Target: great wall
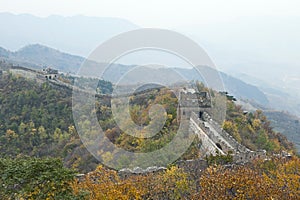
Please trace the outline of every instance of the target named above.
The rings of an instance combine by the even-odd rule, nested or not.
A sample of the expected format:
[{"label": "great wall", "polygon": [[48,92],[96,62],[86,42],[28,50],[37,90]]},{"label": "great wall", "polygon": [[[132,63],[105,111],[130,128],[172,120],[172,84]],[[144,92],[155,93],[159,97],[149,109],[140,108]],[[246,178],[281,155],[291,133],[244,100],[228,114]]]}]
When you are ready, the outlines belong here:
[{"label": "great wall", "polygon": [[202,92],[198,93],[194,90],[190,89],[188,90],[180,91],[180,97],[181,105],[180,113],[182,117],[184,117],[190,121],[190,132],[197,135],[200,139],[201,143],[199,150],[202,157],[212,154],[212,155],[216,155],[217,152],[222,155],[230,154],[233,156],[234,162],[239,163],[247,162],[256,158],[266,158],[266,151],[262,150],[258,151],[252,151],[235,140],[233,136],[232,136],[224,130],[222,128],[209,114],[211,109],[211,101],[208,93]]},{"label": "great wall", "polygon": [[[179,97],[180,105],[178,109],[178,117],[189,121],[189,132],[198,136],[198,137],[201,142],[199,145],[200,158],[195,160],[181,161],[177,162],[178,166],[185,168],[197,168],[196,166],[202,169],[208,166],[204,159],[206,156],[219,154],[224,155],[229,154],[233,156],[234,163],[246,163],[257,158],[266,158],[266,150],[252,151],[235,140],[230,134],[223,130],[219,123],[213,120],[209,114],[211,107],[211,103],[209,95],[207,92],[196,92],[192,89],[179,90]],[[49,73],[49,71],[39,71],[17,66],[13,66],[10,71],[13,73],[22,74],[25,76],[33,76],[30,78],[36,78],[40,81],[47,81],[53,85],[53,86],[81,90],[69,84],[63,82],[57,79],[58,75],[58,71],[50,71],[51,75]],[[146,169],[137,168],[133,169],[123,169],[119,171],[122,174],[151,172],[166,169],[163,167],[154,166]],[[48,77],[52,75],[53,73],[53,78]],[[82,90],[83,92],[87,91]]]},{"label": "great wall", "polygon": [[[200,142],[199,146],[200,158],[192,160],[180,160],[176,162],[176,166],[192,173],[196,176],[203,170],[208,167],[208,162],[204,159],[210,155],[231,155],[233,159],[233,164],[244,164],[258,158],[267,159],[266,150],[253,151],[242,145],[223,129],[216,121],[212,119],[209,113],[211,109],[211,101],[208,93],[204,92],[197,93],[194,89],[184,89],[178,92],[180,105],[177,111],[179,120],[189,120],[189,134],[194,134],[199,138]],[[124,177],[133,174],[149,173],[166,169],[165,167],[160,167],[154,166],[146,169],[142,169],[138,167],[131,169],[128,168],[119,170],[119,174]]]}]

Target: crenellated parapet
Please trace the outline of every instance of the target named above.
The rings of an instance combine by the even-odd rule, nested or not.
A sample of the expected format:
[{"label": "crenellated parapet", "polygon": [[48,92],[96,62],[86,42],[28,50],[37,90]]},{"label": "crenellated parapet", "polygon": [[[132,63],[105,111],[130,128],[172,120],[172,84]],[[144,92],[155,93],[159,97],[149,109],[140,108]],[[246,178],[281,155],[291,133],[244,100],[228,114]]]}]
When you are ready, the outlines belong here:
[{"label": "crenellated parapet", "polygon": [[206,155],[210,154],[214,155],[218,152],[224,155],[230,153],[233,157],[233,161],[237,163],[241,163],[248,162],[254,159],[259,158],[266,158],[266,151],[264,150],[256,151],[252,151],[234,139],[235,138],[221,128],[219,124],[209,117],[209,115],[205,113],[206,117],[209,120],[204,121],[198,117],[197,113],[191,113],[190,119],[191,123],[191,129],[193,130],[194,134],[198,135],[199,139],[201,140],[202,144],[199,150],[201,155]]}]

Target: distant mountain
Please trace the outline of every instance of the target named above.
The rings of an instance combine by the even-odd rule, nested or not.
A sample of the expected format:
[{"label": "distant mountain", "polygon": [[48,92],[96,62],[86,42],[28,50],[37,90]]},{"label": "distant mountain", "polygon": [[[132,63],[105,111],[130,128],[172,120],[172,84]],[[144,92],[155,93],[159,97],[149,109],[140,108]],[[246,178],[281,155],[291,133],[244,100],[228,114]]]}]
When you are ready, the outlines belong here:
[{"label": "distant mountain", "polygon": [[269,16],[254,16],[240,17],[220,22],[195,25],[186,25],[177,29],[191,36],[196,41],[203,45],[215,62],[219,66],[227,73],[244,73],[258,78],[270,84],[274,84],[280,87],[284,84],[283,80],[285,76],[300,76],[299,63],[299,59],[300,40],[298,39],[300,32],[300,16],[279,16],[271,15]]},{"label": "distant mountain", "polygon": [[40,69],[46,66],[50,66],[64,72],[76,72],[79,68],[84,59],[83,57],[71,55],[66,53],[61,52],[57,50],[44,46],[37,44],[33,44],[35,45],[30,45],[26,46],[15,52],[8,51],[2,48],[0,50],[0,58],[16,64],[31,68],[36,68]]},{"label": "distant mountain", "polygon": [[96,47],[101,43],[106,40],[117,34],[138,28],[138,26],[124,19],[116,18],[77,16],[68,17],[58,16],[51,16],[43,18],[27,14],[16,15],[9,13],[0,13],[0,25],[1,29],[0,38],[0,45],[8,49],[13,50],[18,49],[25,45],[38,43],[57,48],[62,51],[67,52],[71,52],[72,54],[86,56]]},{"label": "distant mountain", "polygon": [[270,102],[270,106],[282,110],[286,110],[300,117],[300,66],[299,58],[300,46],[300,40],[298,39],[300,34],[300,17],[289,15],[283,16],[268,15],[264,16],[254,16],[240,17],[220,22],[195,25],[185,25],[176,29],[188,35],[204,47],[221,71],[223,71],[245,82],[256,86],[265,93]]},{"label": "distant mountain", "polygon": [[[249,100],[257,103],[262,105],[263,106],[268,106],[269,102],[269,101],[263,92],[255,86],[250,84],[245,83],[245,82],[240,79],[234,77],[222,72],[219,72],[222,80],[223,81],[225,90],[239,99]],[[188,69],[177,69],[180,71],[187,77],[190,79],[200,79],[201,81],[201,77],[197,77],[197,74],[194,69],[186,70]],[[210,68],[206,68],[206,70],[214,71],[213,70],[215,69]]]},{"label": "distant mountain", "polygon": [[[299,103],[300,99],[300,95],[297,91],[293,91],[287,88],[286,85],[277,86],[277,80],[276,82],[275,78],[273,83],[269,83],[264,80],[262,80],[244,73],[238,73],[232,76],[237,77],[247,83],[255,86],[258,88],[265,94],[269,101],[269,107],[274,108],[277,110],[287,111],[291,113],[300,117],[300,105]],[[299,85],[295,83],[294,87],[298,86]]]},{"label": "distant mountain", "polygon": [[[300,17],[288,17],[284,18],[271,16],[273,17],[245,18],[237,19],[230,22],[221,23],[188,27],[178,27],[177,29],[191,37],[205,47],[215,62],[227,72],[242,73],[255,77],[264,81],[251,80],[246,77],[234,76],[250,85],[254,85],[267,96],[270,106],[282,110],[286,110],[300,116],[300,106],[299,102],[300,96],[299,88],[298,51],[300,43],[297,39],[300,30],[298,25],[300,20]],[[2,28],[0,34],[0,45],[6,49],[15,50],[26,45],[38,43],[57,48],[59,51],[68,52],[86,57],[92,50],[104,41],[119,33],[139,28],[140,27],[126,20],[117,18],[90,17],[84,16],[63,17],[61,16],[37,17],[32,15],[24,14],[17,15],[9,13],[0,13],[0,25]],[[12,57],[10,53],[0,48],[0,53],[4,58],[10,56],[16,63],[37,68],[43,65],[48,64],[66,71],[76,71],[81,59],[76,58],[69,62],[64,62],[65,59],[55,59],[43,57],[42,51],[38,53],[41,59],[31,58],[26,56],[27,60],[25,60],[18,55]],[[236,91],[239,84],[231,87],[226,88],[238,96]],[[267,102],[261,96],[259,102],[264,103]],[[239,93],[243,92],[248,94],[248,91],[243,91],[239,88]],[[121,74],[125,71],[122,67],[122,72],[113,72]],[[274,87],[265,87],[267,83]],[[51,52],[54,56],[57,53]],[[20,52],[21,55],[25,53]]]},{"label": "distant mountain", "polygon": [[[17,64],[28,67],[41,69],[43,67],[50,66],[64,72],[76,73],[85,59],[84,57],[76,56],[65,53],[48,47],[37,44],[26,46],[15,52],[9,51],[3,48],[0,48],[0,59]],[[203,80],[201,76],[193,69],[178,68],[140,67],[136,68],[136,65],[128,65],[114,64],[105,71],[103,78],[111,82],[116,83],[120,78],[126,74],[128,74],[127,80],[128,84],[139,83],[148,83],[155,79],[159,80],[164,84],[171,84],[181,80],[183,78],[187,80]],[[251,100],[263,105],[268,105],[268,100],[264,94],[256,87],[246,83],[238,79],[221,72],[220,75],[224,83],[225,89],[230,93],[237,97],[237,98]],[[91,70],[85,75],[90,76],[95,76],[93,68],[96,67],[103,67],[106,65],[93,62],[89,62]],[[217,74],[211,67],[202,67],[202,70],[206,71],[206,74]]]}]

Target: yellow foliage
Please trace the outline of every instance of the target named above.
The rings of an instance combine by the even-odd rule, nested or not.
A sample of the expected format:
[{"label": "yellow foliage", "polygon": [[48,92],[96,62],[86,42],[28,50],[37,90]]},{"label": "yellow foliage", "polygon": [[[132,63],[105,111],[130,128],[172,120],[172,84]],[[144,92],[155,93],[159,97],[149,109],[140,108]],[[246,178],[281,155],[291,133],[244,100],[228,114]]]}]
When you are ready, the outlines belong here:
[{"label": "yellow foliage", "polygon": [[202,175],[200,178],[200,183],[201,191],[193,195],[193,199],[268,199],[298,199],[300,196],[300,169],[299,171],[300,163],[299,158],[294,158],[290,160],[278,159],[273,159],[269,161],[259,161],[253,165],[249,166],[236,166],[232,168],[225,168],[221,166],[213,167],[208,168]]},{"label": "yellow foliage", "polygon": [[260,119],[254,119],[252,123],[253,128],[256,130],[260,129],[261,125],[261,123]]},{"label": "yellow foliage", "polygon": [[152,173],[129,175],[121,178],[116,171],[110,170],[100,166],[94,171],[86,175],[85,179],[81,181],[75,181],[72,186],[74,193],[78,194],[83,191],[87,192],[87,199],[176,199],[249,199],[253,200],[260,199],[299,199],[300,195],[300,158],[294,157],[290,159],[274,158],[267,160],[257,160],[250,164],[246,165],[235,165],[230,167],[218,166],[211,166],[201,172],[199,177],[197,176],[195,180],[191,180],[191,174],[185,172],[176,166],[171,167],[165,171]]},{"label": "yellow foliage", "polygon": [[117,200],[121,199],[142,199],[142,196],[145,192],[143,188],[140,183],[140,182],[144,180],[137,180],[133,181],[129,179],[121,179],[115,171],[106,169],[102,166],[99,166],[95,171],[90,173],[86,176],[84,181],[79,182],[75,181],[72,186],[75,194],[78,194],[83,191],[88,192],[88,196],[87,199],[91,199],[95,200],[99,199],[113,199]]},{"label": "yellow foliage", "polygon": [[84,191],[88,193],[87,199],[94,199],[92,200],[103,199],[147,199],[181,199],[189,193],[190,189],[190,184],[186,174],[181,170],[176,167],[172,167],[164,172],[149,173],[149,174],[132,175],[125,178],[121,178],[116,171],[106,169],[102,166],[99,166],[95,171],[88,174],[83,181],[75,181],[72,185],[73,190],[75,194],[79,194],[80,192]]}]

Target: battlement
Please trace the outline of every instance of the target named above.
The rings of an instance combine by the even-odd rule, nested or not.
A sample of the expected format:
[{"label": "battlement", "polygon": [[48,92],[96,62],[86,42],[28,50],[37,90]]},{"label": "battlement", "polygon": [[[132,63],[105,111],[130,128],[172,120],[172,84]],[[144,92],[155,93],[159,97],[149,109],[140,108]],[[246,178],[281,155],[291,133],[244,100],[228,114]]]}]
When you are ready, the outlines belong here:
[{"label": "battlement", "polygon": [[203,107],[208,108],[206,107],[211,107],[211,100],[210,96],[208,92],[197,92],[193,89],[184,89],[180,91],[179,95],[180,105],[183,109],[185,107],[192,108],[196,108]]},{"label": "battlement", "polygon": [[45,74],[58,74],[58,70],[53,69],[49,67],[45,68],[41,71]]},{"label": "battlement", "polygon": [[266,158],[266,151],[264,150],[256,151],[252,151],[238,142],[228,133],[221,128],[219,124],[209,117],[210,116],[206,113],[208,120],[204,121],[198,117],[196,113],[192,113],[190,119],[192,123],[194,133],[198,135],[202,142],[202,144],[199,150],[201,155],[206,155],[210,154],[214,155],[218,152],[223,155],[229,153],[233,155],[233,159],[235,163],[241,163],[248,162],[251,160],[258,158]]},{"label": "battlement", "polygon": [[58,70],[53,69],[49,67],[48,67],[44,69],[43,68],[42,72],[46,79],[54,79],[58,78]]}]

